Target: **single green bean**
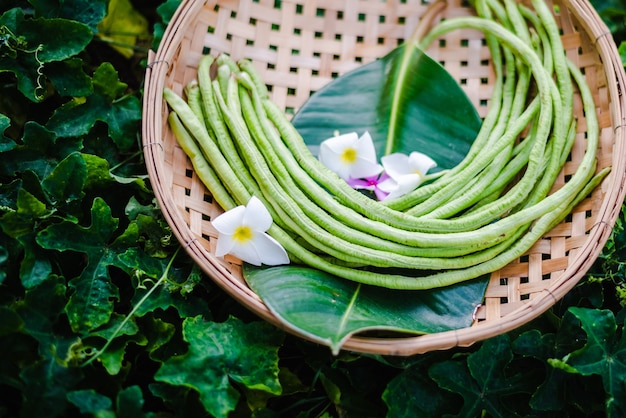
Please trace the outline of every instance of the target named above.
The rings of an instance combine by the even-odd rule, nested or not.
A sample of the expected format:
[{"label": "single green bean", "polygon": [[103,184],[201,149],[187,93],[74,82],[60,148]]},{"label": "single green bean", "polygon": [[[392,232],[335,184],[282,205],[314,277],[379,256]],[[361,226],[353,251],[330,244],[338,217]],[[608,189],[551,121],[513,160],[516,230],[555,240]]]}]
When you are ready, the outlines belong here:
[{"label": "single green bean", "polygon": [[168,114],[168,122],[179,144],[183,150],[190,159],[195,173],[203,184],[211,186],[212,195],[215,200],[223,209],[228,210],[237,206],[237,203],[223,185],[219,177],[208,163],[194,139],[186,129],[177,114],[173,111]]}]

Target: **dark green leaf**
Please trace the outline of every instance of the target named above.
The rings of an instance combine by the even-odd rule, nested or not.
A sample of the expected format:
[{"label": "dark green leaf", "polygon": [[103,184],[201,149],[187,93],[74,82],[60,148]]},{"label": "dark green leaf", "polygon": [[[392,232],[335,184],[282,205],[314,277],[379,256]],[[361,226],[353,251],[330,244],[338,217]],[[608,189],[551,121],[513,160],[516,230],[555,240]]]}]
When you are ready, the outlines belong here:
[{"label": "dark green leaf", "polygon": [[0,306],[0,337],[14,333],[20,331],[23,327],[23,322],[19,315],[12,309],[6,307]]},{"label": "dark green leaf", "polygon": [[47,416],[51,417],[66,416],[66,412],[68,407],[67,399],[67,395],[83,377],[81,368],[69,368],[60,364],[55,358],[47,358],[23,368],[20,374],[21,379],[24,383],[22,394],[24,399],[29,401],[23,403],[21,412],[21,416],[26,417],[40,417]]},{"label": "dark green leaf", "polygon": [[174,243],[171,229],[164,219],[159,208],[155,204],[147,205],[141,205],[135,198],[131,198],[126,206],[125,211],[129,219],[136,221],[141,236],[141,240],[144,244],[144,251],[152,257],[163,258],[169,254],[169,249]]},{"label": "dark green leaf", "polygon": [[[340,133],[369,131],[375,144],[378,157],[384,155],[387,147],[389,152],[409,153],[415,151],[426,153],[437,162],[439,168],[451,168],[458,164],[467,152],[481,125],[481,121],[474,107],[458,84],[443,67],[418,49],[413,48],[409,58],[410,62],[409,76],[404,80],[398,80],[398,74],[405,47],[399,47],[383,58],[360,67],[338,78],[314,94],[295,115],[292,121],[309,146],[315,146],[333,135],[336,131]],[[392,117],[394,92],[398,83],[403,83],[397,87],[403,92],[399,97],[398,114]]]},{"label": "dark green leaf", "polygon": [[83,70],[83,63],[81,59],[73,58],[64,61],[48,63],[45,67],[45,73],[54,86],[59,95],[64,96],[68,96],[81,97],[90,95],[93,91],[92,80]]},{"label": "dark green leaf", "polygon": [[79,150],[81,146],[80,141],[73,139],[57,139],[56,134],[35,122],[28,121],[24,126],[24,130],[22,138],[22,143],[9,152],[0,153],[0,175],[11,177],[16,173],[31,170],[36,174],[39,179],[44,179],[49,175],[59,162],[72,153]]},{"label": "dark green leaf", "polygon": [[33,102],[37,102],[43,100],[45,95],[44,76],[37,73],[37,70],[42,68],[32,54],[21,54],[16,58],[8,57],[0,55],[0,73],[7,72],[13,73],[17,78],[17,87],[22,94]]},{"label": "dark green leaf", "polygon": [[144,404],[144,398],[140,387],[135,385],[136,386],[131,386],[124,389],[119,392],[117,398],[117,418],[141,418],[143,415],[142,409]]},{"label": "dark green leaf", "polygon": [[131,335],[136,335],[139,331],[139,329],[135,322],[132,318],[124,323],[120,330],[118,328],[126,318],[126,316],[114,313],[111,317],[110,321],[103,326],[93,331],[89,334],[91,337],[96,336],[106,339],[114,338],[118,336]]},{"label": "dark green leaf", "polygon": [[[179,282],[170,276],[167,281],[153,292],[151,296],[140,305],[136,312],[136,316],[142,316],[157,309],[166,310],[171,307],[177,310],[181,318],[203,315],[206,319],[211,315],[206,303],[201,297],[181,291],[187,286],[194,287],[197,281],[192,271]],[[133,298],[136,304],[165,272],[170,259],[155,258],[137,248],[131,248],[118,256],[119,266],[140,279],[140,283]]]},{"label": "dark green leaf", "polygon": [[24,287],[28,289],[38,285],[43,281],[47,279],[52,270],[50,262],[46,254],[35,241],[36,229],[36,223],[38,219],[49,214],[50,212],[46,205],[22,187],[18,192],[17,197],[17,210],[5,213],[0,219],[0,226],[6,234],[16,239],[21,244],[23,252],[23,257],[20,263],[20,278]]},{"label": "dark green leaf", "polygon": [[174,386],[167,384],[158,382],[154,382],[149,385],[151,393],[162,400],[168,409],[176,412],[176,417],[205,417],[206,413],[203,406],[199,403],[197,392],[193,389],[183,386]]},{"label": "dark green leaf", "polygon": [[382,330],[404,332],[416,334],[438,332],[470,326],[475,307],[482,301],[487,282],[483,279],[470,281],[446,288],[423,291],[400,291],[356,284],[313,269],[297,266],[283,266],[268,268],[257,268],[245,265],[245,277],[250,286],[276,316],[288,326],[298,330],[313,340],[331,347],[336,353],[348,337],[356,333],[368,330]]},{"label": "dark green leaf", "polygon": [[96,188],[105,186],[114,180],[110,172],[110,167],[107,160],[96,155],[90,154],[82,154],[87,167],[87,177],[85,185],[85,188]]},{"label": "dark green leaf", "polygon": [[7,249],[3,246],[0,245],[0,284],[2,284],[6,278],[7,277],[6,268],[7,262],[9,258],[9,253]]},{"label": "dark green leaf", "polygon": [[[80,348],[81,355],[88,355],[93,356],[97,351],[97,359],[103,366],[110,375],[118,375],[123,368],[128,346],[132,344],[139,346],[145,346],[149,343],[147,339],[140,331],[132,316],[122,315],[113,313],[109,322],[104,326],[89,334],[89,338],[85,338]],[[106,340],[106,347],[103,347],[105,343],[98,339],[92,337],[100,337]]]},{"label": "dark green leaf", "polygon": [[16,147],[17,144],[11,139],[5,136],[4,133],[11,124],[11,120],[6,116],[0,113],[0,153],[8,151]]},{"label": "dark green leaf", "polygon": [[417,367],[413,367],[406,370],[390,381],[382,396],[382,398],[388,406],[387,418],[420,417],[428,418],[444,416],[455,411],[455,407],[458,403],[456,398],[452,395],[442,390],[430,379],[424,369]]},{"label": "dark green leaf", "polygon": [[549,333],[543,334],[536,328],[523,333],[513,341],[512,347],[514,352],[523,356],[538,359],[546,370],[546,376],[544,382],[540,384],[531,399],[530,404],[535,410],[544,411],[566,411],[568,406],[574,405],[584,411],[593,412],[592,402],[584,402],[593,398],[588,395],[596,388],[592,382],[583,379],[578,375],[567,373],[563,368],[550,366],[556,358],[560,358],[581,347],[580,341],[584,340],[584,334],[579,327],[579,322],[573,314],[566,312],[560,320],[556,333]]},{"label": "dark green leaf", "polygon": [[[359,370],[356,366],[344,371],[340,368],[326,367],[319,373],[320,381],[329,399],[335,406],[339,410],[351,411],[356,416],[382,416],[385,410],[384,406],[373,394],[379,395],[381,388],[376,387],[377,391],[371,390],[374,386],[374,382],[367,380],[368,372],[359,379]],[[373,367],[369,372],[373,374]]]},{"label": "dark green leaf", "polygon": [[67,400],[79,409],[80,413],[99,417],[104,416],[103,413],[111,411],[112,407],[112,402],[110,398],[97,392],[92,389],[80,390],[72,391],[67,394]]},{"label": "dark green leaf", "polygon": [[618,334],[614,314],[609,310],[604,310],[573,307],[569,311],[580,320],[581,326],[587,335],[586,345],[563,358],[562,362],[555,361],[551,363],[569,372],[579,373],[585,376],[594,375],[600,375],[607,395],[606,404],[607,415],[613,417],[623,416],[626,412],[626,333]]},{"label": "dark green leaf", "polygon": [[152,257],[165,257],[168,253],[167,249],[171,242],[171,230],[167,229],[161,219],[143,214],[138,214],[135,221],[142,235],[142,241],[144,244],[144,250]]},{"label": "dark green leaf", "polygon": [[36,242],[36,233],[32,232],[21,236],[17,238],[24,250],[24,256],[20,265],[20,278],[23,286],[27,289],[37,286],[49,277],[52,271],[52,267],[48,256]]},{"label": "dark green leaf", "polygon": [[39,75],[37,71],[43,69],[42,64],[38,63],[34,56],[34,53],[20,53],[17,57],[5,56],[0,55],[0,73],[6,72],[13,73],[17,79],[17,85],[20,92],[31,101],[40,101],[44,99],[45,79],[43,74]]},{"label": "dark green leaf", "polygon": [[91,211],[91,226],[85,227],[66,221],[52,225],[41,231],[37,237],[37,241],[42,247],[62,251],[71,250],[87,254],[87,264],[80,276],[71,280],[70,285],[74,291],[69,300],[66,309],[72,328],[75,332],[83,332],[92,330],[104,324],[108,321],[113,310],[114,300],[118,298],[118,289],[111,281],[107,267],[113,263],[117,255],[116,243],[110,241],[119,221],[111,216],[111,209],[100,197],[94,201]]},{"label": "dark green leaf", "polygon": [[98,93],[103,96],[111,102],[119,98],[126,93],[127,88],[127,84],[119,80],[118,74],[112,64],[104,63],[98,68],[94,74],[93,79],[94,90]]},{"label": "dark green leaf", "polygon": [[529,376],[520,373],[508,374],[506,368],[513,358],[509,338],[507,334],[484,341],[478,350],[467,357],[467,362],[458,360],[450,360],[434,364],[429,370],[430,377],[437,382],[441,388],[459,394],[463,397],[463,406],[457,415],[464,417],[474,417],[486,414],[492,417],[509,417],[518,415],[513,409],[507,407],[506,396],[523,393],[530,393],[534,390],[533,381]]},{"label": "dark green leaf", "polygon": [[117,338],[109,345],[105,351],[101,353],[98,359],[106,370],[109,375],[118,375],[124,366],[124,361],[127,349],[130,344],[134,344],[140,346],[145,346],[147,342],[145,337],[141,335],[133,335],[135,336]]},{"label": "dark green leaf", "polygon": [[16,264],[13,260],[16,258],[15,254],[21,250],[16,240],[9,237],[4,233],[0,231],[0,285],[2,285],[8,277],[15,277],[17,274],[17,268]]},{"label": "dark green leaf", "polygon": [[34,6],[37,17],[54,18],[60,18],[74,20],[89,26],[95,33],[97,24],[102,20],[106,13],[106,2],[102,0],[75,0],[71,1],[55,0],[28,0]]},{"label": "dark green leaf", "polygon": [[42,183],[44,189],[52,199],[59,203],[68,203],[73,201],[82,199],[84,194],[83,189],[86,179],[87,171],[86,164],[80,153],[76,152],[69,155],[58,164]]},{"label": "dark green leaf", "polygon": [[44,98],[45,88],[45,63],[65,60],[81,52],[91,40],[93,36],[91,29],[87,26],[79,22],[67,19],[53,18],[25,18],[22,8],[14,8],[5,12],[0,18],[0,29],[9,42],[3,42],[0,52],[0,72],[11,72],[17,77],[19,90],[27,97],[34,101],[40,101]]},{"label": "dark green leaf", "polygon": [[85,189],[104,188],[108,186],[134,184],[141,190],[151,193],[149,189],[147,188],[144,180],[144,176],[132,177],[126,177],[115,174],[111,172],[110,164],[106,159],[94,154],[83,153],[83,158],[87,166],[87,178],[85,186]]},{"label": "dark green leaf", "polygon": [[142,329],[144,334],[148,341],[146,349],[150,354],[151,358],[156,359],[160,358],[159,352],[173,337],[176,331],[176,327],[172,324],[151,316],[146,316],[143,320],[144,326]]},{"label": "dark green leaf", "polygon": [[65,336],[59,335],[54,331],[61,325],[66,327],[66,322],[61,320],[66,299],[66,284],[63,278],[51,274],[49,278],[36,287],[27,290],[23,301],[15,307],[15,311],[19,314],[24,323],[24,328],[27,333],[37,340],[39,355],[46,358],[50,357],[60,364],[67,365],[72,347],[77,341],[76,336]]},{"label": "dark green leaf", "polygon": [[246,324],[232,317],[222,324],[204,321],[201,317],[186,318],[183,324],[183,337],[189,344],[188,352],[183,355],[173,357],[166,361],[156,373],[155,379],[162,382],[190,387],[197,391],[206,411],[216,417],[225,417],[234,410],[240,395],[231,382],[235,382],[249,388],[280,395],[281,389],[278,377],[278,348],[282,341],[283,334],[276,328],[264,322],[257,322]]},{"label": "dark green leaf", "polygon": [[46,205],[40,201],[25,189],[19,189],[17,196],[17,206],[16,210],[6,212],[0,219],[0,225],[5,233],[11,237],[16,238],[33,232],[35,219],[46,212]]},{"label": "dark green leaf", "polygon": [[169,22],[174,13],[181,3],[181,0],[165,0],[157,9],[158,14],[161,19],[161,22],[156,22],[154,26],[154,36],[152,42],[152,49],[156,51],[161,41],[165,28]]},{"label": "dark green leaf", "polygon": [[[541,410],[560,411],[566,408],[568,399],[567,392],[562,390],[567,385],[567,375],[561,370],[550,367],[547,367],[547,376],[545,381],[540,385],[532,396],[530,404],[535,410]],[[531,330],[524,333],[514,340],[513,345],[513,350],[517,353],[546,361],[550,358],[555,356],[556,350],[555,334],[542,334],[537,330]]]},{"label": "dark green leaf", "polygon": [[0,204],[3,208],[2,212],[6,212],[10,210],[17,210],[17,198],[19,191],[23,189],[23,184],[22,179],[17,179],[10,182],[4,184],[0,184]]},{"label": "dark green leaf", "polygon": [[37,59],[45,63],[56,61],[61,61],[76,55],[83,50],[91,40],[93,35],[91,31],[86,25],[72,20],[55,18],[50,19],[42,18],[25,19],[17,29],[17,33],[25,37],[28,44],[29,49],[36,48],[41,44],[41,49],[37,55]]},{"label": "dark green leaf", "polygon": [[119,81],[117,72],[110,63],[104,63],[96,71],[93,77],[94,93],[84,99],[70,101],[55,111],[46,126],[60,137],[76,137],[87,134],[98,120],[107,124],[109,135],[121,150],[127,150],[136,142],[137,124],[141,117],[141,107],[137,98],[133,96],[121,96],[126,92],[127,85]]}]

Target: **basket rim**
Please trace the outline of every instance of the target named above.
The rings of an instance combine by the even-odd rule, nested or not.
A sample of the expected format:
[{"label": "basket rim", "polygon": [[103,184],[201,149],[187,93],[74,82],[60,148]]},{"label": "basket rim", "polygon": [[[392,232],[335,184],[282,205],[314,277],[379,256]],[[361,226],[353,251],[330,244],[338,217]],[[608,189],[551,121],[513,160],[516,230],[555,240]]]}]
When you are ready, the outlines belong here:
[{"label": "basket rim", "polygon": [[[598,211],[597,221],[587,235],[584,246],[578,249],[574,262],[570,263],[560,278],[538,296],[527,301],[519,307],[499,318],[460,329],[431,334],[393,338],[373,338],[356,335],[350,337],[342,346],[342,350],[376,354],[406,356],[437,350],[468,346],[496,335],[510,331],[540,316],[568,293],[586,273],[602,250],[608,239],[622,206],[626,192],[624,185],[626,178],[626,97],[622,94],[626,89],[626,75],[610,31],[587,0],[561,0],[567,9],[581,24],[595,44],[609,81],[614,79],[616,83],[608,83],[614,140],[611,174],[604,180],[608,185],[606,194]],[[279,321],[273,314],[248,287],[236,280],[228,280],[230,272],[198,242],[179,213],[170,191],[163,184],[162,146],[160,142],[163,137],[161,118],[163,102],[161,95],[170,63],[177,51],[177,41],[202,7],[209,1],[183,0],[166,28],[160,45],[156,52],[150,51],[145,75],[142,126],[142,139],[146,166],[151,186],[163,215],[176,237],[189,255],[223,290],[261,318],[304,339],[310,338]]]}]

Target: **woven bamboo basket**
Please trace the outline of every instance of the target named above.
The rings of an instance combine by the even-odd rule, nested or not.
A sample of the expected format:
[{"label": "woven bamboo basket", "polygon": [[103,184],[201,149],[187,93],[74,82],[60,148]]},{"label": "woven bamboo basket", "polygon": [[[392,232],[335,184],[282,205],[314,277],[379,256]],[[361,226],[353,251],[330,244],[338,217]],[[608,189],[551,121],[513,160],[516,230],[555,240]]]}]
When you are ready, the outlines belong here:
[{"label": "woven bamboo basket", "polygon": [[[289,114],[295,113],[311,94],[339,75],[384,55],[410,36],[429,8],[425,0],[184,0],[170,22],[158,51],[150,54],[146,75],[143,117],[143,143],[149,178],[165,218],[188,253],[209,276],[235,299],[265,320],[282,326],[242,278],[240,261],[233,258],[219,259],[214,256],[217,234],[209,222],[222,211],[195,175],[190,163],[178,145],[167,123],[168,109],[162,97],[163,88],[168,87],[181,94],[184,86],[196,76],[198,61],[203,54],[226,52],[235,59],[248,58],[253,62],[270,88],[273,100]],[[607,241],[624,199],[626,115],[624,70],[610,32],[586,0],[557,0],[554,8],[567,56],[582,69],[594,95],[601,132],[598,154],[598,169],[612,165],[612,172],[589,197],[577,206],[569,217],[545,236],[524,256],[491,275],[484,301],[476,313],[474,323],[467,328],[426,335],[388,338],[355,335],[342,346],[346,350],[387,355],[410,355],[471,344],[511,330],[539,316],[575,286],[591,266]],[[427,52],[456,78],[483,117],[487,110],[494,77],[482,33],[469,30],[450,32],[442,42],[434,43]],[[575,110],[579,119],[577,143],[563,173],[563,177],[574,171],[584,150],[585,122],[578,102]],[[472,14],[473,10],[461,0],[448,0],[446,7],[436,13],[432,22],[449,17]]]}]

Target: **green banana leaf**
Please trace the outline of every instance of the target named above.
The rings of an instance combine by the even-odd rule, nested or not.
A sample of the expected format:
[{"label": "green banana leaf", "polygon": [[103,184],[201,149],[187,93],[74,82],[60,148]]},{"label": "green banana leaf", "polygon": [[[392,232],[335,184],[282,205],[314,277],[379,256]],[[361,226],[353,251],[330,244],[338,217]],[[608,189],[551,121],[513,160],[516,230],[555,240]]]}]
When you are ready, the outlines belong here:
[{"label": "green banana leaf", "polygon": [[[339,77],[311,96],[291,121],[314,153],[317,146],[336,131],[340,133],[370,131],[379,157],[386,153],[419,151],[427,154],[437,162],[439,170],[454,167],[464,158],[481,125],[481,121],[473,105],[458,84],[443,67],[417,48],[406,49],[403,45],[386,56]],[[487,276],[449,287],[422,291],[393,290],[354,283],[305,266],[255,267],[245,264],[244,277],[251,288],[285,326],[330,347],[335,354],[351,335],[364,332],[389,332],[414,335],[464,328],[472,324],[474,308],[482,302],[488,281]]]},{"label": "green banana leaf", "polygon": [[409,153],[417,150],[428,155],[437,162],[439,169],[452,168],[463,159],[476,136],[482,122],[474,106],[459,85],[443,67],[418,48],[414,47],[405,55],[405,46],[395,49],[385,57],[360,67],[336,79],[312,95],[294,116],[292,122],[314,153],[321,142],[337,133],[341,134],[355,131],[360,135],[367,130],[373,138],[378,157],[395,152]]},{"label": "green banana leaf", "polygon": [[245,264],[244,275],[252,290],[259,295],[273,314],[288,327],[306,336],[311,340],[330,347],[333,353],[337,354],[344,343],[352,334],[368,331],[388,331],[407,334],[421,334],[441,332],[470,325],[476,307],[482,300],[487,282],[483,279],[465,282],[450,287],[421,291],[394,290],[364,285],[341,279],[326,273],[303,266],[285,266],[260,268]]}]

